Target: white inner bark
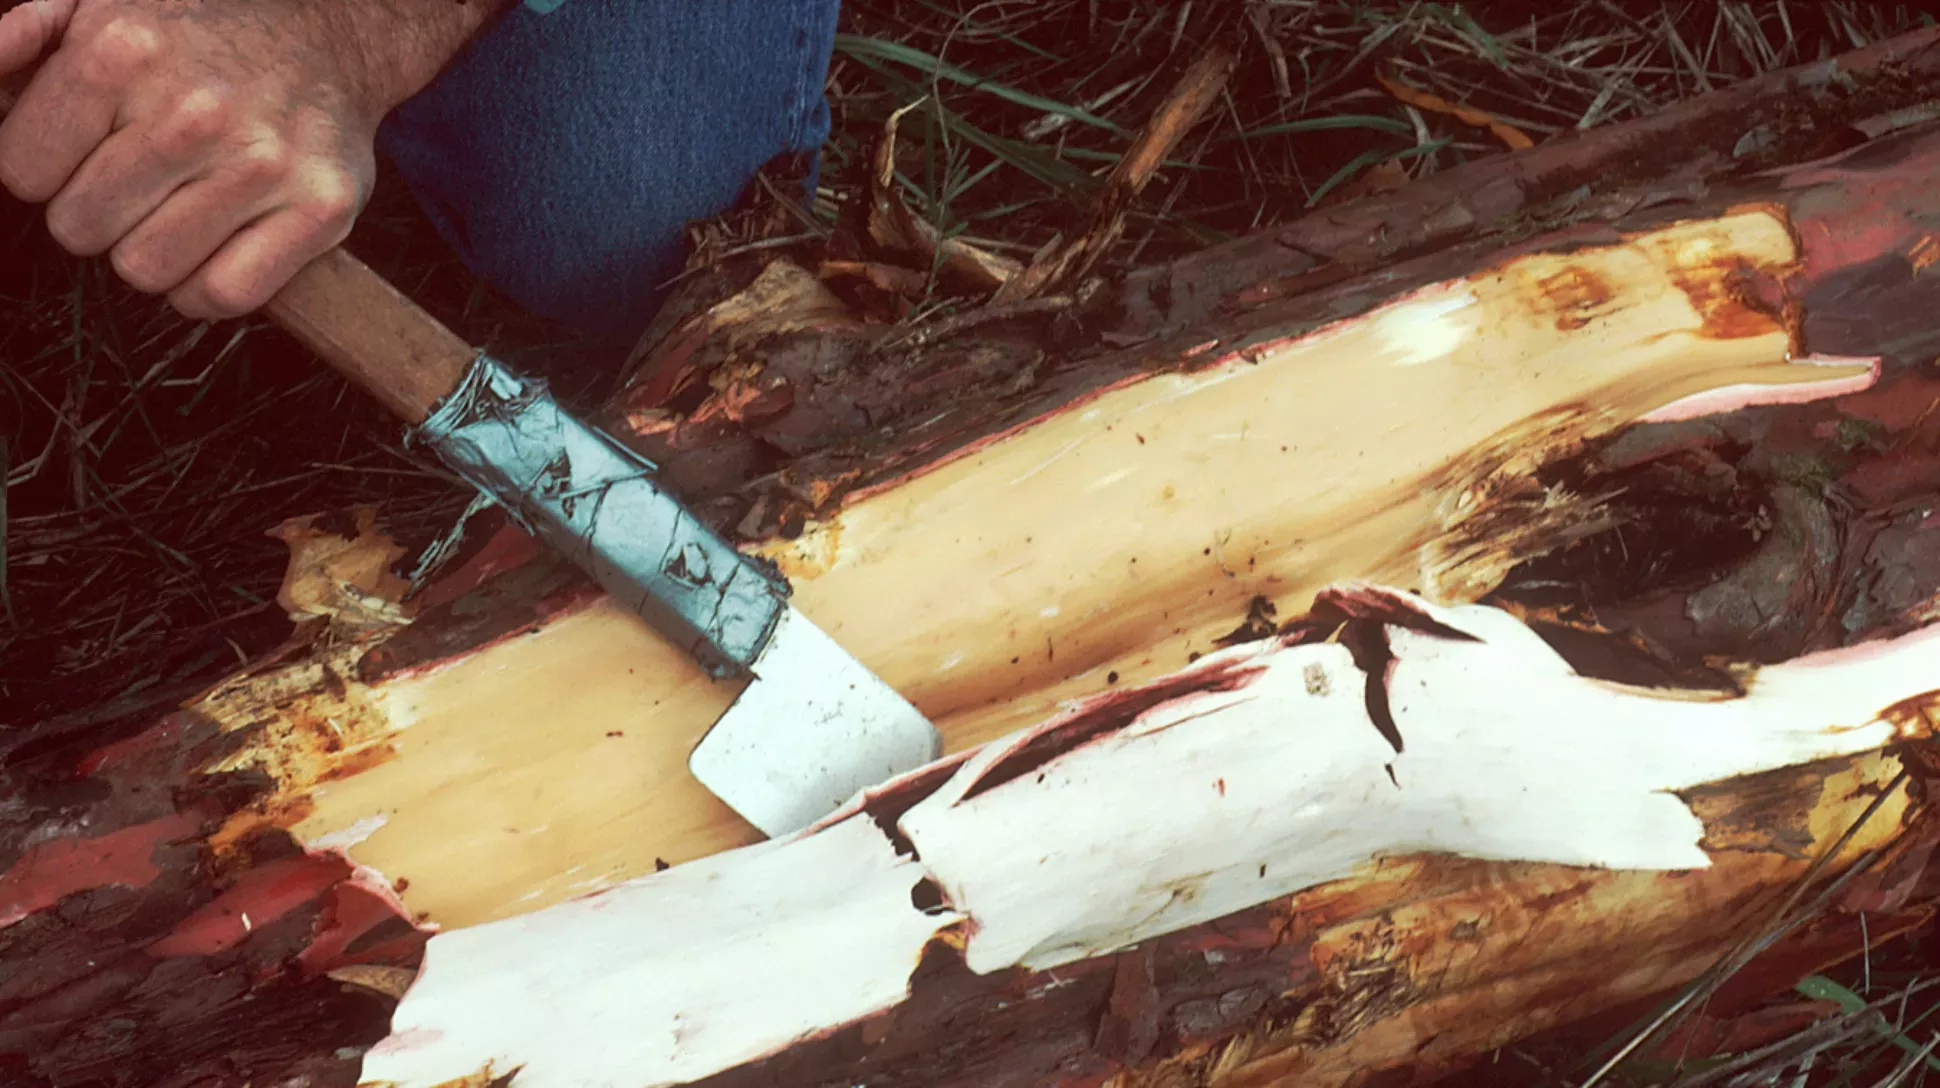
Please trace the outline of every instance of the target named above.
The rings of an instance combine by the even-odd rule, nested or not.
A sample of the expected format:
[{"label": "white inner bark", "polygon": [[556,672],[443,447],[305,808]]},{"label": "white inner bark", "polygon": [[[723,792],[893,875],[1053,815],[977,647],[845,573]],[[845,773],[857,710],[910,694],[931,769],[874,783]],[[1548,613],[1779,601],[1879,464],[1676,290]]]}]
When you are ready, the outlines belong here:
[{"label": "white inner bark", "polygon": [[[853,811],[797,836],[723,854],[524,916],[432,937],[426,973],[398,1009],[393,1036],[366,1061],[368,1079],[424,1088],[488,1068],[539,1088],[679,1083],[740,1065],[895,1004],[925,943],[957,925],[971,970],[1041,969],[1108,952],[1360,871],[1384,855],[1442,852],[1465,857],[1635,869],[1705,868],[1701,822],[1670,790],[1883,746],[1917,728],[1884,717],[1891,706],[1934,691],[1940,674],[1940,628],[1759,671],[1743,698],[1627,688],[1579,676],[1515,617],[1488,607],[1436,608],[1406,593],[1373,590],[1396,608],[1423,610],[1477,641],[1461,641],[1389,624],[1391,706],[1406,749],[1398,755],[1369,718],[1364,675],[1338,643],[1287,646],[1276,638],[1221,651],[1180,675],[1198,684],[1014,777],[968,796],[1030,741],[1086,734],[1131,692],[1111,692],[973,753],[898,822],[920,859],[903,859],[869,816]],[[950,909],[925,916],[910,895],[926,875],[945,891]],[[879,792],[906,795],[920,780],[910,775]],[[1207,689],[1238,674],[1232,691]]]},{"label": "white inner bark", "polygon": [[863,1017],[899,1002],[926,941],[956,915],[926,916],[912,908],[909,891],[923,875],[866,818],[847,821],[813,836],[759,845],[685,865],[543,911],[433,938],[418,979],[393,1020],[393,1034],[365,1057],[365,1078],[381,1083],[436,1086],[489,1067],[499,1076],[518,1068],[520,1088],[584,1088],[683,1083],[723,1069],[724,1058],[768,1054],[819,1030]]}]

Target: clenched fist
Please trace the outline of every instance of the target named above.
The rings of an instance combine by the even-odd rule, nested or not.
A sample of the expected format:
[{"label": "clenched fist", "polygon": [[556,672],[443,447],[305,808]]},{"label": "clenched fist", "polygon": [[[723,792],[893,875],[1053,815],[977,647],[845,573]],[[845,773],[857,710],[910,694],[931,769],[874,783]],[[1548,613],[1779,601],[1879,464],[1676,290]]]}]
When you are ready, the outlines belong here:
[{"label": "clenched fist", "polygon": [[116,272],[135,289],[167,296],[179,312],[198,319],[237,316],[265,304],[303,265],[342,241],[370,194],[377,126],[388,111],[423,87],[505,0],[427,3],[408,0],[29,0],[0,16],[0,76],[40,65],[0,130],[0,184],[22,200],[46,203],[47,226],[57,243],[78,256],[108,255]]}]

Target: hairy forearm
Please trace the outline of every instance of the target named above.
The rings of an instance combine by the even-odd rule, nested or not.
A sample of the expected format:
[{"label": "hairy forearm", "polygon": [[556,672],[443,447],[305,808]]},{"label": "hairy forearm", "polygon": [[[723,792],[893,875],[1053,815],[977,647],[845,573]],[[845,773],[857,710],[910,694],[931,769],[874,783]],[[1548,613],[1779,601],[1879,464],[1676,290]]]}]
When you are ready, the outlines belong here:
[{"label": "hairy forearm", "polygon": [[[355,56],[346,59],[362,68],[361,74],[372,97],[385,112],[423,90],[476,36],[521,0],[332,0],[311,7],[330,23]],[[310,7],[315,0],[301,0]]]}]

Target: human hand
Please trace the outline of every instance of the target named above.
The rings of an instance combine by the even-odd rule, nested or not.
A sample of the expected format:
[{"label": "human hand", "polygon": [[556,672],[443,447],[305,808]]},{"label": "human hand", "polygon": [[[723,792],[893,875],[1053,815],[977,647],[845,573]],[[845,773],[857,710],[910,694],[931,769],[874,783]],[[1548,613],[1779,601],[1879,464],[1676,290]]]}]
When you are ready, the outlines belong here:
[{"label": "human hand", "polygon": [[44,60],[0,128],[0,185],[28,202],[46,202],[47,228],[59,245],[80,257],[106,253],[118,275],[137,290],[164,295],[185,316],[209,319],[237,316],[262,306],[307,263],[342,241],[367,200],[375,171],[373,146],[378,122],[410,88],[370,61],[354,26],[344,27],[342,10],[364,6],[345,0],[29,0],[0,16],[0,77]]}]

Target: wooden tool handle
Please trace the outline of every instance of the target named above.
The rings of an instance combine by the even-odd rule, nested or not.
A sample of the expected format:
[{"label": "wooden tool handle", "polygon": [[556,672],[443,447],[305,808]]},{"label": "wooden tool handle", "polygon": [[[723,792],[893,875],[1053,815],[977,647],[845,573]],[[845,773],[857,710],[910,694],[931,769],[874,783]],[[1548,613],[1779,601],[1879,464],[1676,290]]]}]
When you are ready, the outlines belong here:
[{"label": "wooden tool handle", "polygon": [[[267,305],[266,312],[328,364],[378,400],[407,423],[418,424],[458,383],[477,353],[473,348],[340,246],[329,251],[301,270]],[[8,81],[15,86],[0,85],[0,116],[12,109],[19,80]]]},{"label": "wooden tool handle", "polygon": [[338,246],[313,261],[288,282],[266,307],[268,314],[338,372],[364,389],[407,423],[419,424],[458,384],[476,355],[476,350],[355,257]]}]

